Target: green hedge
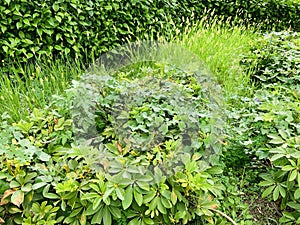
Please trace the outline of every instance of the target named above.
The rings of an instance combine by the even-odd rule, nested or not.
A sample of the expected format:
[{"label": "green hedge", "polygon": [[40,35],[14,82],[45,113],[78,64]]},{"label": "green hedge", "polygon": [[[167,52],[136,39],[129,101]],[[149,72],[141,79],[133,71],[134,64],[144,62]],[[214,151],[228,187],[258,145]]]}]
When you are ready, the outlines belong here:
[{"label": "green hedge", "polygon": [[30,1],[20,0],[3,0],[0,4],[0,44],[1,48],[0,59],[3,64],[9,60],[16,61],[25,61],[36,56],[51,56],[59,54],[71,55],[71,57],[80,58],[86,57],[88,61],[128,39],[132,41],[133,37],[146,38],[150,35],[155,37],[157,34],[168,35],[177,28],[183,27],[187,24],[185,18],[189,18],[196,21],[205,15],[206,9],[213,10],[215,15],[227,18],[233,18],[238,14],[243,21],[259,23],[262,29],[281,29],[290,27],[296,30],[300,30],[300,3],[280,0],[207,0],[200,1],[196,0],[100,0],[89,1],[69,0],[34,0]]}]

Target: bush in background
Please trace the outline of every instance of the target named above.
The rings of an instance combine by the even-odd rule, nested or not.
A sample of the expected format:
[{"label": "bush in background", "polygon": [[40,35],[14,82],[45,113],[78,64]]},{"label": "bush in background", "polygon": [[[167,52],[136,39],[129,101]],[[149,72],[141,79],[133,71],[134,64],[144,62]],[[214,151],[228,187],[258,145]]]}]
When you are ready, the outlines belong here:
[{"label": "bush in background", "polygon": [[255,23],[266,30],[291,28],[296,30],[300,30],[300,4],[292,1],[268,0],[245,1],[239,0],[211,0],[201,1],[187,0],[183,1],[157,0],[126,1],[118,0],[81,1],[75,0],[42,1],[38,0],[31,1],[15,0],[17,1],[5,0],[0,3],[0,44],[2,52],[0,58],[3,64],[9,61],[27,61],[31,58],[45,56],[69,55],[74,58],[84,58],[89,61],[128,39],[157,37],[157,35],[170,36],[189,23],[190,19],[198,20],[207,15],[208,10],[213,11],[215,16],[220,16],[224,19],[235,20],[237,15],[238,20],[248,23]]}]

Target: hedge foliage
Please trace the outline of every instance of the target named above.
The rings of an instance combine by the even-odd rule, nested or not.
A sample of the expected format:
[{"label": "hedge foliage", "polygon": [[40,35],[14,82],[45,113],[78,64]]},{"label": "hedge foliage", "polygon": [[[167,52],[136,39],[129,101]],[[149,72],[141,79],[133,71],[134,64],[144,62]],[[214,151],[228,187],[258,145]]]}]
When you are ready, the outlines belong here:
[{"label": "hedge foliage", "polygon": [[1,48],[0,59],[3,65],[9,59],[13,61],[26,61],[30,58],[44,56],[51,56],[60,54],[90,60],[127,39],[152,37],[158,34],[168,35],[177,29],[185,26],[189,18],[195,21],[202,18],[209,10],[213,10],[215,15],[234,18],[237,14],[244,21],[259,23],[262,29],[275,29],[292,28],[300,31],[300,4],[292,1],[274,0],[205,0],[201,1],[195,0],[104,0],[87,1],[71,0],[34,0],[30,1],[20,0],[5,0],[0,2],[0,44]]}]

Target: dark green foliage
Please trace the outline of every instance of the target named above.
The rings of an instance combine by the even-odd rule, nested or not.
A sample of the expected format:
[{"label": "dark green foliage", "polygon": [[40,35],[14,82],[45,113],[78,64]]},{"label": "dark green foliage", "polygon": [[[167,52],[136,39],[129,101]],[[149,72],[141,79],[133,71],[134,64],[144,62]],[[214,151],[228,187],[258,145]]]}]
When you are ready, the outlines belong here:
[{"label": "dark green foliage", "polygon": [[203,1],[187,0],[182,1],[174,0],[144,0],[138,1],[108,0],[85,1],[71,0],[28,1],[20,0],[5,0],[0,2],[0,44],[1,48],[0,61],[5,64],[9,61],[27,61],[34,57],[64,55],[69,55],[74,58],[82,58],[88,61],[95,59],[100,54],[127,40],[132,40],[138,38],[155,38],[158,34],[169,37],[178,30],[188,25],[190,20],[199,20],[213,11],[215,16],[220,16],[224,19],[234,20],[236,16],[245,23],[256,23],[263,29],[269,30],[273,29],[290,28],[300,30],[300,4],[295,2],[276,0],[257,0],[253,1],[233,0],[207,0]]}]

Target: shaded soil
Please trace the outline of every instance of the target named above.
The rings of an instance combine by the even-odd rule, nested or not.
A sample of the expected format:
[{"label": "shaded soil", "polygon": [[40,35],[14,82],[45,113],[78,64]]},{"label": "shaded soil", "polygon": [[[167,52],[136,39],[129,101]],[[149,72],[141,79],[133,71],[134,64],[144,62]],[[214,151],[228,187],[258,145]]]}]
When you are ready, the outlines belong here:
[{"label": "shaded soil", "polygon": [[261,198],[257,198],[250,201],[245,201],[249,206],[249,211],[252,216],[253,214],[253,220],[254,224],[261,225],[275,224],[279,224],[278,222],[280,217],[282,216],[279,202],[267,201],[269,200]]}]

